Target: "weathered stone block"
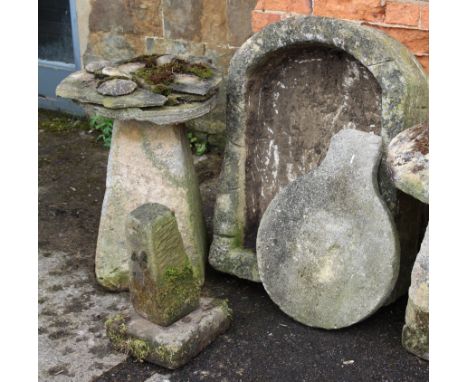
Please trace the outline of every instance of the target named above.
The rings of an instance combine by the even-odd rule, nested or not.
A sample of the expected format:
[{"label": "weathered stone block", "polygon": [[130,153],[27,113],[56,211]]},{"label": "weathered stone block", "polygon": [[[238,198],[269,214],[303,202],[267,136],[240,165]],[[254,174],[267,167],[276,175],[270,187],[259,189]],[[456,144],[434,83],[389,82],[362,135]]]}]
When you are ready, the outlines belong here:
[{"label": "weathered stone block", "polygon": [[130,213],[126,225],[127,247],[130,254],[130,278],[129,285],[131,300],[134,308],[141,316],[152,322],[162,326],[168,326],[197,308],[199,304],[200,292],[200,283],[193,277],[192,267],[186,254],[174,214],[171,210],[164,206],[156,203],[149,203],[141,206]]},{"label": "weathered stone block", "polygon": [[183,0],[162,0],[164,16],[164,37],[171,39],[183,39],[197,42],[201,41],[201,18],[203,6],[203,0],[193,0],[189,1]]},{"label": "weathered stone block", "polygon": [[222,44],[226,44],[227,38],[227,0],[202,0],[203,8],[200,22],[201,28],[201,40],[207,43]]},{"label": "weathered stone block", "polygon": [[409,290],[408,303],[406,310],[405,323],[402,334],[402,344],[407,350],[424,359],[429,360],[429,227],[427,227],[426,233],[414,266],[412,273],[411,286]]},{"label": "weathered stone block", "polygon": [[294,181],[276,195],[262,217],[257,238],[257,254],[260,277],[266,290],[274,302],[287,314],[306,325],[328,329],[342,328],[358,322],[372,314],[385,303],[394,287],[399,271],[399,244],[392,217],[379,193],[376,176],[381,155],[382,139],[373,134],[345,128],[332,138],[327,155],[317,169]]},{"label": "weathered stone block", "polygon": [[419,200],[424,203],[429,203],[429,131],[428,124],[422,124],[406,130],[397,135],[390,143],[388,150],[387,162],[392,174],[392,179],[397,188]]},{"label": "weathered stone block", "polygon": [[116,349],[130,354],[140,360],[145,360],[170,369],[175,369],[182,366],[194,357],[210,344],[213,340],[228,329],[232,318],[231,313],[226,301],[209,298],[202,298],[198,309],[168,327],[162,327],[152,323],[132,311],[130,318],[119,315],[110,318],[106,323],[106,331],[108,336]]},{"label": "weathered stone block", "polygon": [[91,32],[112,32],[127,33],[147,35],[162,35],[162,20],[160,16],[160,0],[98,0],[92,2],[92,6],[89,18],[89,28]]}]

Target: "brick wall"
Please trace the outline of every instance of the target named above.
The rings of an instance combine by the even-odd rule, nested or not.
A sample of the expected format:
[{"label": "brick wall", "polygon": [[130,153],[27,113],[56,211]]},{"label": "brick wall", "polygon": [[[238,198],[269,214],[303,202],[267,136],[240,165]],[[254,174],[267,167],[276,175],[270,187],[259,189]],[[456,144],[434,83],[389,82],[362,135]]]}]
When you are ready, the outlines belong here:
[{"label": "brick wall", "polygon": [[281,20],[285,18],[300,15],[312,15],[330,17],[349,20],[380,29],[405,45],[414,53],[427,72],[429,68],[429,1],[389,0],[258,0],[255,8],[252,12],[252,28],[255,33],[267,25]]}]

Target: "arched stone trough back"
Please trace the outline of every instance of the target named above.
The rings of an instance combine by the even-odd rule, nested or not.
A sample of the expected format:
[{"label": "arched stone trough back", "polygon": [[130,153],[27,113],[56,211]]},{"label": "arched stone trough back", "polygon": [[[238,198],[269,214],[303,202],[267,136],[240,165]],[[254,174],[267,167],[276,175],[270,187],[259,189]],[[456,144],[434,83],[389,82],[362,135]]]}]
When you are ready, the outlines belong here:
[{"label": "arched stone trough back", "polygon": [[[216,205],[214,223],[214,236],[209,258],[210,264],[218,270],[254,281],[259,281],[254,245],[256,227],[249,215],[252,209],[249,200],[256,187],[248,187],[254,179],[250,172],[252,149],[258,142],[249,142],[249,137],[255,136],[259,131],[252,133],[251,126],[258,123],[252,115],[249,96],[258,93],[259,86],[254,83],[257,78],[262,78],[261,72],[275,60],[282,65],[280,56],[287,59],[291,52],[298,57],[302,54],[318,57],[325,55],[341,55],[360,71],[362,80],[369,72],[373,78],[360,82],[361,86],[367,86],[369,92],[375,95],[381,94],[381,99],[360,107],[358,120],[368,126],[355,126],[359,129],[374,131],[382,136],[385,148],[391,139],[401,131],[427,119],[428,88],[426,75],[414,56],[400,43],[380,31],[351,22],[311,16],[287,19],[279,23],[272,24],[250,38],[236,53],[231,62],[227,86],[227,143]],[[398,202],[394,189],[387,182],[383,167],[380,172],[382,192],[391,210],[397,214]],[[346,117],[330,128],[329,138],[338,129],[344,128],[347,121]],[[309,171],[317,165],[320,158],[313,163],[301,171]],[[382,109],[379,118],[375,119],[376,108]],[[322,142],[321,150],[328,148],[328,142]],[[332,57],[330,63],[336,65],[337,60]],[[252,234],[254,238],[249,238],[246,232]],[[363,115],[368,108],[370,115]],[[261,211],[255,218],[260,219]],[[303,108],[300,112],[308,112]]]}]

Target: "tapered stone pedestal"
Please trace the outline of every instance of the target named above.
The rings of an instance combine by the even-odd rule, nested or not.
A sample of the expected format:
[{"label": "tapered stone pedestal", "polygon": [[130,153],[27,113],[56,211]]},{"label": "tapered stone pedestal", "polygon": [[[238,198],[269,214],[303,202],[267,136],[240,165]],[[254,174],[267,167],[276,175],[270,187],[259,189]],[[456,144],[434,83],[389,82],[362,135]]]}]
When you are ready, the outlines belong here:
[{"label": "tapered stone pedestal", "polygon": [[127,216],[132,210],[145,203],[155,202],[165,205],[175,213],[186,252],[191,262],[195,276],[202,283],[204,276],[204,263],[206,255],[205,227],[201,209],[201,202],[197,179],[194,171],[191,153],[182,125],[178,124],[159,126],[149,122],[127,121],[117,121],[114,125],[112,144],[109,157],[105,196],[102,208],[96,254],[96,273],[99,283],[109,289],[120,290],[128,287],[128,265],[129,255],[126,250],[125,239],[125,223]]}]

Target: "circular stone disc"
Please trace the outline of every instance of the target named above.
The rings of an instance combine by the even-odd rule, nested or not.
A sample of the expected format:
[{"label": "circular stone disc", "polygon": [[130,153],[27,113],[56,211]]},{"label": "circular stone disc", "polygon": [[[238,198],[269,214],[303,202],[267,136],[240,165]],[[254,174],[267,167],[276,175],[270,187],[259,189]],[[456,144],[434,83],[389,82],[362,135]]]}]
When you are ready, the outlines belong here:
[{"label": "circular stone disc", "polygon": [[326,158],[318,169],[292,182],[273,199],[262,218],[257,237],[257,255],[260,277],[266,290],[274,302],[287,314],[298,321],[309,326],[330,329],[342,328],[358,322],[371,314],[383,305],[393,288],[398,275],[399,261],[398,243],[391,218],[376,189],[374,180],[380,154],[375,135],[366,145],[366,133],[339,133],[333,138]]},{"label": "circular stone disc", "polygon": [[98,93],[103,95],[116,96],[126,95],[131,93],[137,88],[137,84],[131,80],[119,79],[112,79],[107,81],[106,81],[100,85],[97,89]]}]

